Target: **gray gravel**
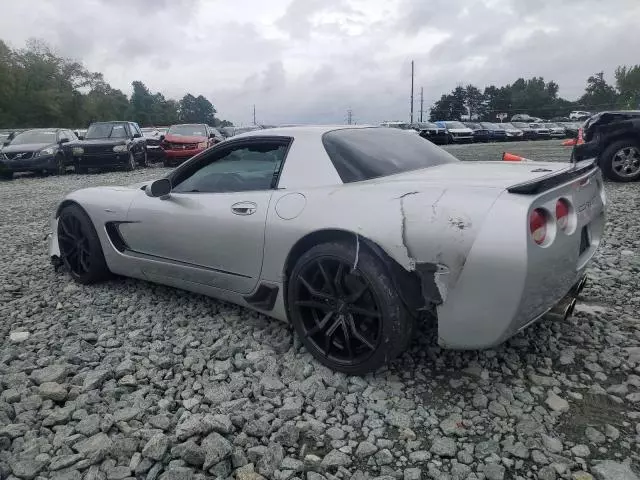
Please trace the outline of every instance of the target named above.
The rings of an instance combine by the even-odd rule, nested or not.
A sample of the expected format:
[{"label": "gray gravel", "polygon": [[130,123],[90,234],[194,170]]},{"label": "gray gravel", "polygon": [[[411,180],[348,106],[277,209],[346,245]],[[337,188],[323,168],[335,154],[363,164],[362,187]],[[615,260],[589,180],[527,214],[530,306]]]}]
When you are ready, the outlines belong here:
[{"label": "gray gravel", "polygon": [[[640,327],[638,323],[640,254],[639,185],[606,184],[609,201],[607,234],[590,272],[591,278],[574,317],[565,322],[542,321],[498,348],[480,352],[450,352],[437,347],[434,326],[423,325],[409,351],[385,370],[360,378],[333,373],[312,360],[284,325],[229,304],[145,282],[122,279],[91,287],[75,285],[67,275],[49,266],[46,248],[50,214],[65,192],[89,185],[134,183],[163,171],[151,170],[58,177],[23,176],[0,184],[0,265],[0,479],[196,479],[213,478],[260,479],[555,479],[637,479],[640,442]],[[553,142],[449,148],[478,159],[529,148],[534,153],[559,159],[568,152]]]}]

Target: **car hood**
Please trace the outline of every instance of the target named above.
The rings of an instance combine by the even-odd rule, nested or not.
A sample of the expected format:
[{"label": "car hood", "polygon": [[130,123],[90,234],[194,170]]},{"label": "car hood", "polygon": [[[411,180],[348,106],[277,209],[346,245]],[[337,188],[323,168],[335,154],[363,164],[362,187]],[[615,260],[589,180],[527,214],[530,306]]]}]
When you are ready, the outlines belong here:
[{"label": "car hood", "polygon": [[448,131],[454,133],[467,133],[472,134],[473,132],[474,131],[469,128],[449,128]]},{"label": "car hood", "polygon": [[165,142],[176,143],[199,143],[203,142],[207,140],[205,136],[193,136],[171,135],[165,135]]},{"label": "car hood", "polygon": [[[466,161],[440,165],[419,170],[390,176],[383,178],[388,182],[423,182],[434,185],[451,187],[462,186],[504,189],[517,184],[527,182],[558,173],[564,170],[573,168],[573,164],[556,162],[514,162],[492,161]],[[375,182],[375,178],[369,182]]]},{"label": "car hood", "polygon": [[109,146],[122,145],[126,143],[126,139],[91,139],[89,140],[80,140],[73,142],[69,142],[76,146]]},{"label": "car hood", "polygon": [[29,144],[9,145],[1,149],[3,153],[24,152],[32,152],[39,151],[48,147],[57,146],[56,144],[44,143],[37,144]]}]

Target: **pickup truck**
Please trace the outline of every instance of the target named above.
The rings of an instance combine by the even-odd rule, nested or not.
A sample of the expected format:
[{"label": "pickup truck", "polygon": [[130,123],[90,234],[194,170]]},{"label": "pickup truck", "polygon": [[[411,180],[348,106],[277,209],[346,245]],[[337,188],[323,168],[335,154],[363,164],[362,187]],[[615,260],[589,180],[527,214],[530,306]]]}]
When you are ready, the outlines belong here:
[{"label": "pickup truck", "polygon": [[584,143],[575,147],[574,157],[577,161],[596,157],[600,167],[606,177],[612,181],[623,182],[630,182],[640,180],[640,111],[608,111],[595,114],[587,120],[583,127],[583,135]]}]

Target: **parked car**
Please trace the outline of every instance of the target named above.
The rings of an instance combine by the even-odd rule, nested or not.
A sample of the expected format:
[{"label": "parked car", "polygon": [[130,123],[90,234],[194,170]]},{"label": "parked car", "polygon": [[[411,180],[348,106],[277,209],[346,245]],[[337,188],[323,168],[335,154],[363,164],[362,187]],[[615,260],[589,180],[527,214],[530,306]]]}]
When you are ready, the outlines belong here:
[{"label": "parked car", "polygon": [[561,124],[573,121],[570,118],[566,117],[554,117],[550,119],[550,122],[555,123],[559,123]]},{"label": "parked car", "polygon": [[534,140],[538,139],[537,130],[533,129],[529,123],[521,122],[511,122],[512,125],[523,132],[522,139],[527,140]]},{"label": "parked car", "polygon": [[428,140],[437,145],[447,144],[447,136],[446,129],[438,126],[434,123],[430,122],[418,122],[410,126],[418,132],[424,138]]},{"label": "parked car", "polygon": [[225,138],[232,137],[239,134],[264,129],[265,127],[261,125],[248,125],[250,126],[236,127],[237,126],[223,127],[221,130],[221,132]]},{"label": "parked car", "polygon": [[505,141],[507,138],[505,130],[501,129],[498,124],[490,122],[481,122],[480,125],[488,131],[490,141]]},{"label": "parked car", "polygon": [[77,173],[85,173],[91,168],[123,168],[127,170],[134,170],[138,165],[146,166],[148,157],[145,139],[138,125],[134,122],[120,121],[112,121],[110,122],[97,122],[90,125],[85,136],[78,141],[70,143],[66,148],[70,149],[74,159],[75,168]]},{"label": "parked car", "polygon": [[4,145],[0,153],[0,174],[4,179],[12,178],[15,172],[40,172],[55,173],[61,175],[66,173],[67,167],[73,164],[71,156],[63,149],[63,145],[69,142],[78,140],[71,130],[54,128],[52,129],[36,129],[28,130],[18,134],[11,140],[5,140]]},{"label": "parked car", "polygon": [[161,136],[165,134],[160,129],[153,127],[149,127],[145,128],[141,128],[142,134],[146,141],[146,144],[148,159],[153,160],[158,160],[163,158],[164,153],[160,146],[161,140]]},{"label": "parked car", "polygon": [[606,177],[614,181],[623,182],[640,181],[640,111],[608,111],[594,115],[584,124],[583,131],[584,144],[575,146],[575,154],[577,161],[589,158],[596,157],[600,166]]},{"label": "parked car", "polygon": [[536,139],[541,140],[543,140],[551,138],[550,131],[544,124],[538,123],[531,123],[530,125],[531,129],[535,131],[536,133]]},{"label": "parked car", "polygon": [[561,124],[565,129],[566,131],[567,137],[572,138],[576,138],[578,134],[578,132],[582,125],[581,123],[571,122],[566,122]]},{"label": "parked car", "polygon": [[559,124],[553,123],[548,123],[544,124],[544,126],[549,129],[550,137],[553,138],[566,138],[567,134],[567,131],[565,127]]},{"label": "parked car", "polygon": [[572,120],[583,120],[588,118],[592,115],[590,112],[584,111],[571,111],[569,115],[569,119]]},{"label": "parked car", "polygon": [[487,142],[490,140],[490,136],[489,132],[486,128],[482,127],[480,123],[468,122],[463,122],[465,126],[471,129],[473,133],[473,141],[477,143],[480,142]]},{"label": "parked car", "polygon": [[498,127],[505,131],[506,140],[522,140],[524,137],[524,133],[522,129],[516,128],[513,124],[509,123],[500,123],[495,125],[499,126]]},{"label": "parked car", "polygon": [[164,153],[163,162],[165,167],[169,167],[177,165],[208,148],[218,142],[215,132],[205,124],[181,124],[170,126],[165,135],[160,137],[161,141],[160,145]]},{"label": "parked car", "polygon": [[447,133],[447,139],[448,143],[468,143],[473,142],[474,138],[473,131],[461,122],[457,121],[437,121],[436,124],[441,127],[445,128]]},{"label": "parked car", "polygon": [[[159,179],[122,187],[91,187],[72,192],[55,208],[49,254],[54,263],[62,264],[76,282],[86,285],[104,280],[112,274],[140,278],[224,299],[291,323],[307,350],[320,362],[337,371],[359,375],[378,369],[407,349],[418,313],[431,311],[437,323],[439,344],[446,348],[471,349],[494,347],[552,311],[570,315],[604,231],[604,194],[600,171],[592,160],[575,165],[556,162],[463,162],[411,132],[388,128],[343,126],[282,128],[246,133],[208,149]],[[83,245],[84,257],[77,255],[76,245]]]},{"label": "parked car", "polygon": [[527,114],[516,114],[511,117],[511,123],[518,122],[523,122],[527,123],[536,121],[535,120],[535,118]]}]

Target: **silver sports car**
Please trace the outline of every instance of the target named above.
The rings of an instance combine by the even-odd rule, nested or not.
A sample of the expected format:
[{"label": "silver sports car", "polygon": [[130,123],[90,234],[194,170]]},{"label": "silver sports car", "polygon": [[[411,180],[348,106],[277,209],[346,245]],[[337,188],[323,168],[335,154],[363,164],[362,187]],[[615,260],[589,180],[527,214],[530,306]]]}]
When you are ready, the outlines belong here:
[{"label": "silver sports car", "polygon": [[87,188],[69,194],[55,210],[50,254],[54,262],[62,263],[77,282],[89,284],[117,274],[169,285],[233,302],[292,323],[307,349],[321,362],[336,370],[358,375],[378,368],[406,350],[415,322],[436,318],[440,345],[447,348],[474,349],[497,345],[560,305],[568,316],[584,283],[585,270],[603,235],[605,199],[600,171],[591,160],[573,164],[537,162],[463,162],[412,132],[378,127],[283,127],[243,133],[200,153],[162,178],[131,186]]}]

